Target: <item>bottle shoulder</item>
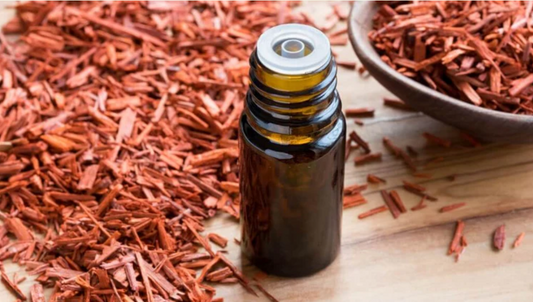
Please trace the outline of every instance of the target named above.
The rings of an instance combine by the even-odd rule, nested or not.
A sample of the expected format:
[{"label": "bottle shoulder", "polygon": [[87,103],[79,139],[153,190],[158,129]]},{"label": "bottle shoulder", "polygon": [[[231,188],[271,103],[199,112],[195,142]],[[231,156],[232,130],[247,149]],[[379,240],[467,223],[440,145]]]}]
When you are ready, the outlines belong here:
[{"label": "bottle shoulder", "polygon": [[254,129],[248,121],[246,114],[242,114],[240,121],[240,131],[241,148],[251,148],[258,153],[281,160],[294,160],[300,162],[306,159],[317,159],[326,154],[339,147],[344,148],[346,137],[346,122],[343,114],[341,114],[329,131],[315,138],[310,142],[302,144],[288,144],[280,143],[274,140],[269,139]]}]

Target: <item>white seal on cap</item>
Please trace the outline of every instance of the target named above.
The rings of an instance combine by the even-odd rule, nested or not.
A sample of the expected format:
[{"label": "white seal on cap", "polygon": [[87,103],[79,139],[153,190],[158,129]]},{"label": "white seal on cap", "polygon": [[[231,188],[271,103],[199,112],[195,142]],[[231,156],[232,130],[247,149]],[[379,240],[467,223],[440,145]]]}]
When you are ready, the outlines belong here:
[{"label": "white seal on cap", "polygon": [[305,56],[305,45],[302,41],[295,39],[289,39],[291,40],[287,40],[281,44],[281,53],[282,57],[293,58],[300,58]]},{"label": "white seal on cap", "polygon": [[[331,58],[331,52],[329,40],[322,32],[315,28],[310,26],[298,24],[284,24],[272,28],[264,32],[257,41],[257,55],[260,61],[264,66],[273,71],[281,74],[292,75],[301,75],[315,72],[329,62]],[[307,44],[313,49],[309,54],[305,55],[304,51]],[[281,55],[274,50],[279,45],[281,45]]]}]

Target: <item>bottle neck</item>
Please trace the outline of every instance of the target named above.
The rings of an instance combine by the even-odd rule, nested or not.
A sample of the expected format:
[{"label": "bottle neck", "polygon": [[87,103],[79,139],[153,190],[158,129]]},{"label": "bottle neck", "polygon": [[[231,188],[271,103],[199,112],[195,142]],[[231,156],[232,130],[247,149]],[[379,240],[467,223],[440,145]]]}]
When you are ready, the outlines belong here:
[{"label": "bottle neck", "polygon": [[336,65],[333,59],[315,73],[300,75],[284,75],[273,72],[263,66],[257,58],[255,50],[250,57],[250,75],[251,83],[247,94],[245,112],[249,123],[258,133],[279,144],[304,144],[313,142],[331,129],[342,113],[340,99],[336,90]]}]

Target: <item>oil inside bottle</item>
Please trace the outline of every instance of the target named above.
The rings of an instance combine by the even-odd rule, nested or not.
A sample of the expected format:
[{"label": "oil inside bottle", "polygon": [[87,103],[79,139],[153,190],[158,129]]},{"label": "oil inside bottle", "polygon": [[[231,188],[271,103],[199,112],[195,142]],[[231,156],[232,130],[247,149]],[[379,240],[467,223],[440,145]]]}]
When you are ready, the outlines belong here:
[{"label": "oil inside bottle", "polygon": [[[268,45],[273,53],[282,61],[286,59],[288,72],[284,73],[277,66],[273,68],[260,59],[260,42],[250,59],[250,71],[251,83],[246,99],[246,106],[240,121],[241,211],[242,248],[245,255],[259,268],[270,274],[285,276],[303,276],[311,274],[325,267],[335,259],[340,247],[344,161],[345,121],[341,109],[341,103],[336,88],[336,65],[332,59],[326,37],[327,46],[316,43],[325,40],[312,35],[324,35],[314,28],[309,36],[295,34],[296,38],[285,35]],[[317,62],[324,62],[311,71],[298,72]],[[301,66],[292,63],[298,60],[302,62]],[[297,25],[298,30],[302,28],[307,26]],[[309,56],[313,61],[309,64]]]}]

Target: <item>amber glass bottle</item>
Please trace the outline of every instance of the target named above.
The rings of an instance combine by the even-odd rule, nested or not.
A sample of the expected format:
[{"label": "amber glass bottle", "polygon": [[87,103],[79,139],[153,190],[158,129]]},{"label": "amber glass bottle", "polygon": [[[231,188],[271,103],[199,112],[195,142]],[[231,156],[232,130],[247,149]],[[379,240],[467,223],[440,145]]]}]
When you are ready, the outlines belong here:
[{"label": "amber glass bottle", "polygon": [[250,59],[250,73],[251,83],[246,99],[246,105],[240,121],[241,207],[242,247],[244,254],[259,268],[270,274],[295,277],[309,275],[325,267],[335,259],[340,247],[344,163],[345,121],[336,87],[336,67],[327,37],[316,29],[304,25],[288,24],[275,27],[265,32],[258,41],[256,49]]}]

